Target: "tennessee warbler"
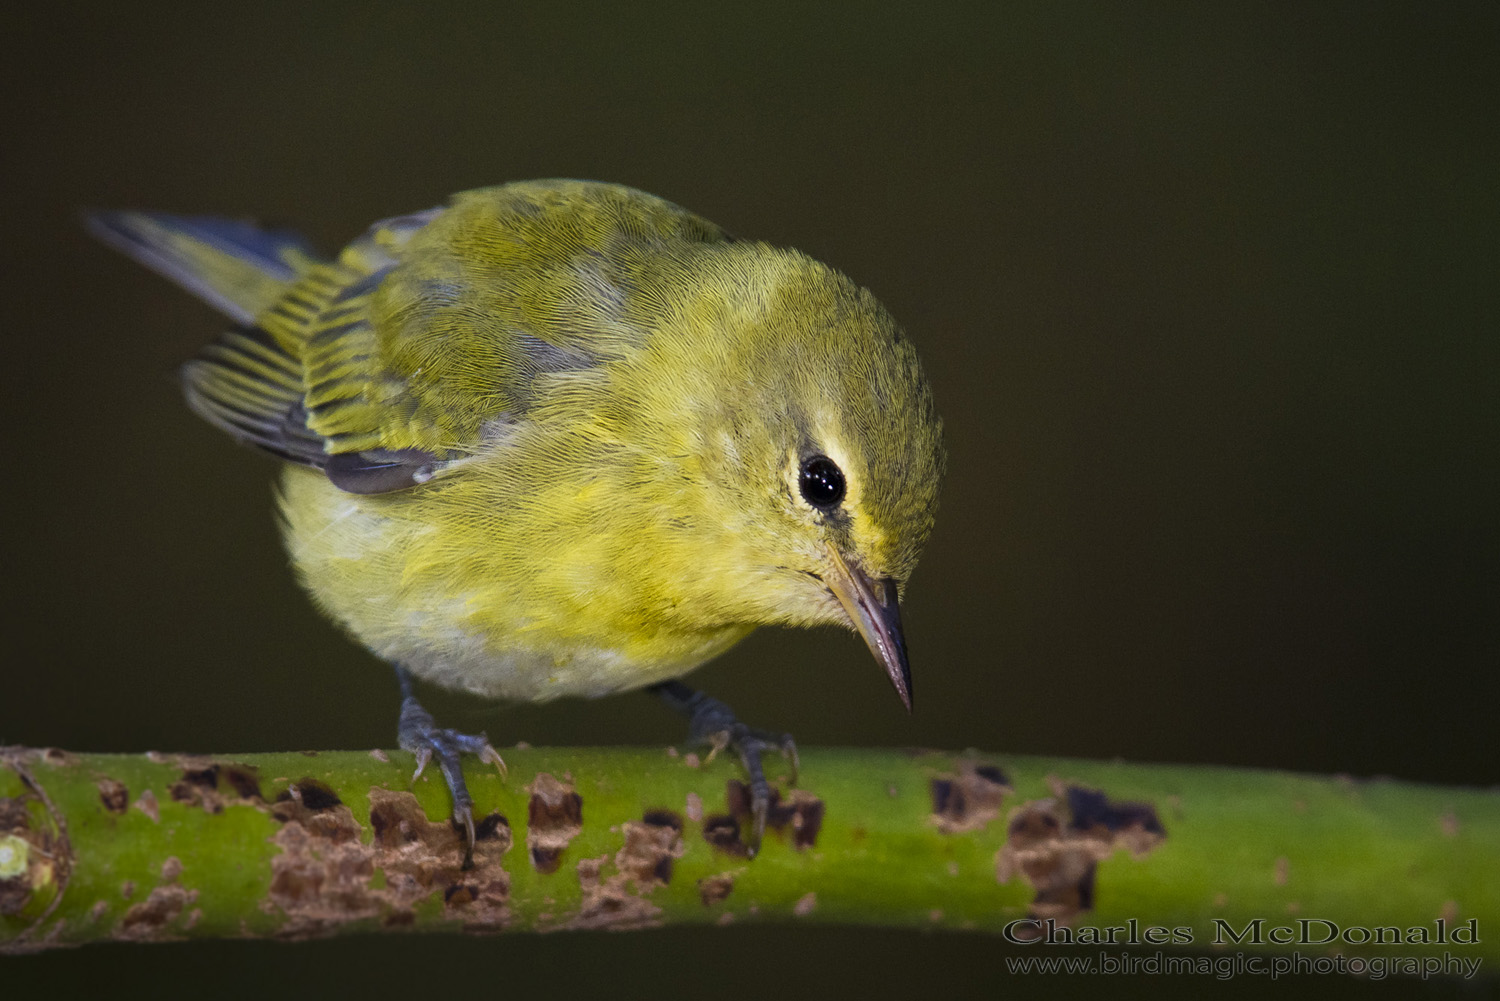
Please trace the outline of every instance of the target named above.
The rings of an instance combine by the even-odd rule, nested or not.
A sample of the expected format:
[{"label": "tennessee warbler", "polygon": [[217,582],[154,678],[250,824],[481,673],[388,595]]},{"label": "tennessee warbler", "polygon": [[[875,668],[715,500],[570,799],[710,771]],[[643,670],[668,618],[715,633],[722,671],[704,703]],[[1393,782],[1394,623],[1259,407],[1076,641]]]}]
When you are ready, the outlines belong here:
[{"label": "tennessee warbler", "polygon": [[134,212],[100,213],[89,220],[95,234],[219,308],[235,325],[182,370],[188,402],[196,412],[237,439],[285,460],[279,503],[291,560],[317,606],[374,653],[397,667],[405,696],[397,735],[420,763],[438,759],[472,843],[472,807],[458,761],[466,751],[500,762],[485,738],[438,728],[411,693],[409,676],[499,699],[538,701],[651,687],[691,718],[694,737],[734,746],[750,774],[757,844],[769,799],[760,755],[787,740],[742,725],[725,706],[674,681],[762,625],[844,624],[861,633],[909,709],[912,690],[897,601],[932,527],[943,460],[938,417],[914,348],[873,295],[799,252],[741,239],[666,201],[620,185],[549,179],[462,192],[441,208],[380,221],[329,261],[295,235],[223,219]]}]

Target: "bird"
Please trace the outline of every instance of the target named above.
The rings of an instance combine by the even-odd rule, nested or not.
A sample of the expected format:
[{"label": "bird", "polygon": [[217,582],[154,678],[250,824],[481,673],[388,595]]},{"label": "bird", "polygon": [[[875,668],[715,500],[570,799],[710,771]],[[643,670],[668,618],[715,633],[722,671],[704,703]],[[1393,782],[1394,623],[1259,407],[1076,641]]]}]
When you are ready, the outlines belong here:
[{"label": "bird", "polygon": [[761,758],[776,750],[796,760],[792,737],[744,725],[727,705],[678,680],[761,626],[841,625],[860,634],[910,712],[911,674],[898,603],[933,527],[946,456],[933,395],[913,342],[869,290],[797,250],[741,238],[666,200],[620,184],[554,178],[463,191],[438,207],[378,221],[331,259],[295,233],[230,218],[135,211],[92,212],[85,222],[97,237],[202,299],[229,319],[229,328],[180,370],[186,402],[202,419],[283,463],[277,503],[289,560],[314,603],[348,635],[395,668],[402,696],[396,736],[422,769],[437,760],[472,854],[475,820],[460,761],[466,753],[505,768],[486,736],[439,727],[415,694],[412,679],[499,700],[534,702],[648,689],[688,718],[690,740],[737,753],[750,781],[752,854],[760,845],[771,795]]}]

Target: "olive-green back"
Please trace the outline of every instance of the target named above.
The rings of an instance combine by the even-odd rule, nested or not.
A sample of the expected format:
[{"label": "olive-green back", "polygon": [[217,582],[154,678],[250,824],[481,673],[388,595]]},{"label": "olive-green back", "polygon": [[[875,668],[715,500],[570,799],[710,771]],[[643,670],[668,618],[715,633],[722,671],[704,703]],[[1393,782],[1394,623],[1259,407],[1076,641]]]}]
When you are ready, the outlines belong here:
[{"label": "olive-green back", "polygon": [[238,437],[292,461],[323,467],[329,456],[360,451],[383,455],[414,450],[441,460],[466,455],[507,423],[524,418],[539,375],[589,369],[634,348],[650,333],[625,313],[635,263],[681,246],[729,239],[720,228],[672,204],[624,186],[560,180],[519,183],[457,194],[448,207],[379,222],[331,262],[313,264],[249,329],[232,330],[186,367],[189,399],[200,414]]}]

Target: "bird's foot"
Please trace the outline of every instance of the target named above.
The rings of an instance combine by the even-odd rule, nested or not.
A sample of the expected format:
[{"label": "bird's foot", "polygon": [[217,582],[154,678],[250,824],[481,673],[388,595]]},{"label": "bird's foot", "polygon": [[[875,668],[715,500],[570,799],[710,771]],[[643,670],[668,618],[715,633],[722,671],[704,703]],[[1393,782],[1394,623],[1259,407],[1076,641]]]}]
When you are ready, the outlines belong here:
[{"label": "bird's foot", "polygon": [[507,768],[498,753],[490,744],[485,734],[470,735],[436,726],[432,716],[409,691],[409,686],[403,685],[407,690],[402,703],[398,725],[398,746],[415,753],[416,765],[413,780],[419,777],[430,762],[436,760],[450,792],[453,805],[453,820],[466,831],[465,869],[472,867],[472,857],[475,841],[475,827],[472,801],[462,771],[461,756],[466,753],[477,755],[481,761],[497,766],[503,779]]},{"label": "bird's foot", "polygon": [[765,775],[762,759],[766,751],[777,751],[792,764],[791,785],[797,782],[799,762],[795,743],[791,735],[751,727],[739,721],[728,705],[674,680],[651,687],[671,707],[689,717],[689,742],[710,746],[709,762],[722,751],[728,750],[737,753],[749,779],[752,828],[746,847],[752,857],[759,852],[771,803],[771,789]]}]

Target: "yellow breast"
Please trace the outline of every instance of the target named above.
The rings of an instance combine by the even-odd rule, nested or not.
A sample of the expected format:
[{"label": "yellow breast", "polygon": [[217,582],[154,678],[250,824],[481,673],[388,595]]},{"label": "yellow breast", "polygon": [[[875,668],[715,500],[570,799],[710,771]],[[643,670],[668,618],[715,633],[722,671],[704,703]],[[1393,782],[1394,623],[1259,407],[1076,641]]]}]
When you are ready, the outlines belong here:
[{"label": "yellow breast", "polygon": [[[595,696],[637,688],[686,673],[743,638],[752,628],[738,623],[683,628],[666,609],[652,608],[650,594],[630,584],[634,574],[622,572],[595,534],[566,532],[566,522],[586,520],[586,511],[547,526],[557,510],[537,511],[535,495],[478,500],[483,491],[448,488],[448,483],[389,495],[363,496],[341,492],[316,470],[287,466],[280,499],[285,543],[304,585],[321,608],[371,651],[436,684],[498,698],[538,702],[565,695]],[[508,519],[485,516],[485,508],[503,504],[511,511]]]}]

